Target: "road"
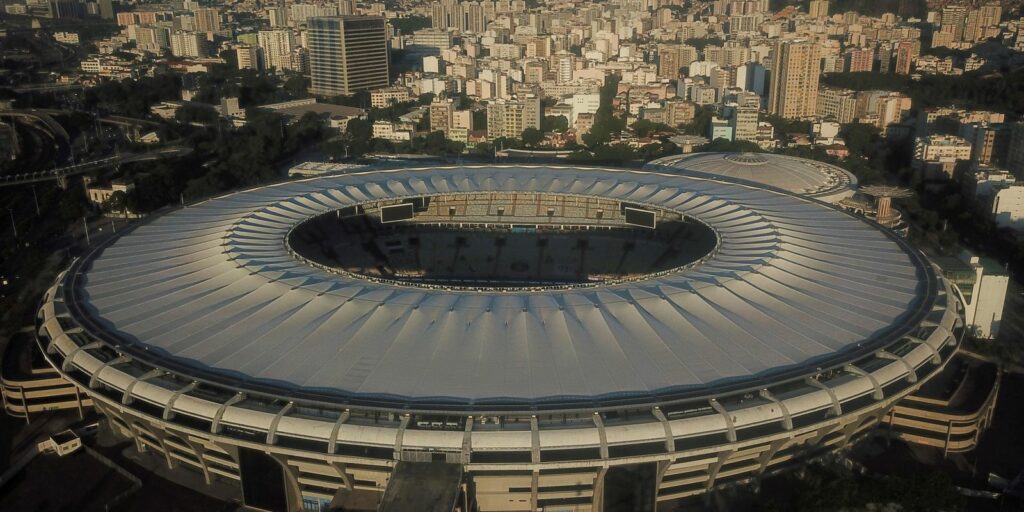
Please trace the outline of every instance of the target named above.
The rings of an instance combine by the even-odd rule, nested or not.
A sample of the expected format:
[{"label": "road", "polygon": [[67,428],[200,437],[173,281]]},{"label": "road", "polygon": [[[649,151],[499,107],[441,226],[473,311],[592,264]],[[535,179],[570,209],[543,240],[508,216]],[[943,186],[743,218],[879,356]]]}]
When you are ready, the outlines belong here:
[{"label": "road", "polygon": [[38,182],[58,180],[66,177],[89,172],[108,167],[135,162],[147,161],[184,156],[191,152],[191,148],[175,147],[163,148],[152,152],[123,154],[65,167],[38,172],[0,176],[0,187],[12,186]]},{"label": "road", "polygon": [[[53,165],[66,162],[72,153],[72,139],[63,126],[53,118],[53,115],[61,115],[63,111],[46,109],[24,109],[22,110],[0,110],[0,118],[10,120],[11,126],[16,129],[20,128],[26,132],[25,136],[31,136],[36,144],[28,146],[34,148],[34,154],[30,161],[38,161],[42,165]],[[51,152],[50,145],[54,146]]]}]

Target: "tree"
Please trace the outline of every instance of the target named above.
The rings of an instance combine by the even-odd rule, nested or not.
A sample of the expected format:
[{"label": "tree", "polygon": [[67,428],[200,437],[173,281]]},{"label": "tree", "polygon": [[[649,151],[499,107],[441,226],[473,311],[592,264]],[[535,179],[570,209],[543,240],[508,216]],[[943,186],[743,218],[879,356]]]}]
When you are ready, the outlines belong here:
[{"label": "tree", "polygon": [[691,135],[708,136],[711,125],[711,121],[715,114],[714,106],[705,105],[697,108],[695,112],[694,119],[689,123],[683,126],[681,130],[684,134]]},{"label": "tree", "polygon": [[408,16],[406,17],[394,18],[388,19],[393,28],[400,31],[404,34],[410,34],[415,31],[426,28],[430,28],[432,24],[430,17],[418,16]]},{"label": "tree", "polygon": [[441,155],[460,154],[464,149],[465,145],[460,142],[449,141],[443,131],[434,131],[429,133],[426,137],[417,137],[413,139],[411,147],[414,152],[420,151],[434,155]]},{"label": "tree", "polygon": [[85,93],[84,105],[86,110],[104,110],[134,117],[147,117],[150,113],[150,107],[157,102],[176,99],[180,96],[182,81],[179,75],[167,73],[161,73],[150,77],[146,77],[135,80],[130,79],[106,82],[89,89]]},{"label": "tree", "polygon": [[869,157],[873,155],[875,151],[875,146],[879,143],[881,138],[879,129],[872,125],[857,123],[851,123],[842,126],[842,136],[852,156],[861,157]]},{"label": "tree", "polygon": [[121,212],[127,209],[128,195],[123,191],[118,190],[112,193],[103,203],[100,207],[106,212]]},{"label": "tree", "polygon": [[720,46],[725,43],[723,40],[718,38],[712,37],[704,37],[702,38],[690,38],[685,40],[685,44],[695,47],[698,51],[702,51],[708,45]]},{"label": "tree", "polygon": [[663,123],[657,123],[644,119],[636,121],[633,125],[633,130],[637,137],[644,138],[649,136],[657,132],[668,132],[675,133],[677,130]]},{"label": "tree", "polygon": [[60,219],[65,223],[79,219],[87,213],[89,204],[84,192],[84,187],[69,187],[68,190],[59,196],[58,213]]},{"label": "tree", "polygon": [[477,110],[472,110],[472,117],[473,127],[479,130],[486,129],[487,125],[487,111],[484,109]]},{"label": "tree", "polygon": [[523,130],[521,138],[524,144],[529,147],[535,147],[544,141],[544,132],[536,128],[530,127]]},{"label": "tree", "polygon": [[327,98],[325,101],[329,103],[360,108],[367,108],[370,104],[370,95],[368,91],[359,91],[351,95],[340,95]]},{"label": "tree", "polygon": [[500,150],[507,149],[519,149],[523,148],[523,144],[520,139],[504,137],[500,137],[492,140],[492,145]]},{"label": "tree", "polygon": [[447,140],[443,131],[437,130],[438,131],[433,131],[428,134],[425,139],[425,148],[428,153],[433,154],[444,154],[447,148]]},{"label": "tree", "polygon": [[558,115],[556,116],[545,116],[541,121],[541,131],[546,132],[565,132],[568,128],[568,121],[565,116]]},{"label": "tree", "polygon": [[877,89],[901,92],[911,97],[916,108],[956,105],[966,109],[983,109],[1015,114],[1017,116],[1024,114],[1024,69],[1017,69],[1010,72],[1000,72],[976,71],[957,76],[939,75],[925,75],[919,80],[914,80],[907,76],[891,74],[866,72],[856,73],[826,73],[821,81],[824,85],[847,88],[860,91]]},{"label": "tree", "polygon": [[494,157],[495,147],[491,143],[485,142],[480,142],[474,147],[472,152],[477,155],[489,157]]},{"label": "tree", "polygon": [[410,112],[417,107],[418,101],[408,101],[404,102],[393,103],[386,107],[382,108],[371,108],[367,116],[371,122],[379,120],[396,121],[402,116]]},{"label": "tree", "polygon": [[175,113],[175,119],[179,122],[187,124],[195,123],[202,124],[213,124],[217,122],[219,118],[219,114],[210,106],[196,103],[189,103],[179,108]]},{"label": "tree", "polygon": [[620,78],[616,75],[608,75],[600,91],[600,103],[594,117],[594,123],[589,133],[583,135],[583,141],[592,148],[610,142],[614,135],[618,135],[624,126],[625,121],[613,115],[612,104],[617,92]]},{"label": "tree", "polygon": [[416,103],[421,106],[431,105],[436,97],[434,93],[429,92],[421,94],[417,97]]},{"label": "tree", "polygon": [[370,151],[370,142],[373,132],[371,123],[367,120],[357,118],[349,121],[345,131],[342,151],[344,151],[344,147],[347,146],[349,156],[360,156]]},{"label": "tree", "polygon": [[283,89],[293,98],[305,98],[308,94],[308,83],[304,76],[300,74],[293,74],[284,82]]}]

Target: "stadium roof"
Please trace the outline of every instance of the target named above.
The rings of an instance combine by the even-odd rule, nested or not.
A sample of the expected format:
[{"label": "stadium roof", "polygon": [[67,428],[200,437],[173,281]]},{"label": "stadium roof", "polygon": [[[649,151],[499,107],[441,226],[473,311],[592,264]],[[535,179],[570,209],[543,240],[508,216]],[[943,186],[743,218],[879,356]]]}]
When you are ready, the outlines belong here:
[{"label": "stadium roof", "polygon": [[[448,400],[465,403],[613,400],[752,381],[784,371],[814,371],[815,366],[863,352],[916,326],[914,317],[928,310],[927,268],[918,254],[871,224],[813,201],[768,190],[692,177],[623,170],[538,166],[481,166],[377,171],[283,183],[235,193],[162,215],[121,236],[80,267],[78,298],[87,328],[100,331],[146,358],[237,381],[381,400]],[[392,198],[480,191],[523,191],[597,196],[674,210],[699,219],[718,232],[719,248],[701,265],[630,282],[569,289],[466,291],[403,286],[318,270],[292,255],[283,241],[291,228],[309,217],[353,204]]]},{"label": "stadium roof", "polygon": [[849,172],[834,165],[807,159],[767,153],[732,153],[711,152],[670,156],[650,162],[646,168],[666,171],[676,169],[732,180],[738,180],[768,186],[797,194],[833,202],[852,195],[857,186],[857,178]]}]

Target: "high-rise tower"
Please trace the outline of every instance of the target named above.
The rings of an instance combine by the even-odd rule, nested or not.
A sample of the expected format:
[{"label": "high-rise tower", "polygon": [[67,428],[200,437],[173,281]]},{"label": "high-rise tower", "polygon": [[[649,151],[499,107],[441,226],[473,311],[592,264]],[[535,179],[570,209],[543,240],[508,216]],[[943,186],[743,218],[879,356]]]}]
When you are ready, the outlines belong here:
[{"label": "high-rise tower", "polygon": [[769,100],[769,112],[788,118],[803,118],[815,115],[820,72],[820,47],[816,42],[804,40],[782,41],[776,45],[773,52],[771,84]]},{"label": "high-rise tower", "polygon": [[351,16],[311,17],[308,22],[309,56],[311,76],[311,93],[317,95],[347,95],[358,91],[388,86],[389,82],[389,58],[385,22],[383,17]]}]

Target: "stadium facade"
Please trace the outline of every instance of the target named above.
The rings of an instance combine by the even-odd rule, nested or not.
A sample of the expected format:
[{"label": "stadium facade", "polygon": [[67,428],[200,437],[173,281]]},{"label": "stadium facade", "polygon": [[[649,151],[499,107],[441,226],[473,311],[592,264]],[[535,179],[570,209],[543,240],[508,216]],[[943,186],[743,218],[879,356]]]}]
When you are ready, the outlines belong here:
[{"label": "stadium facade", "polygon": [[640,171],[548,166],[464,166],[380,171],[294,181],[233,193],[152,218],[74,262],[47,292],[37,317],[40,349],[60,374],[80,387],[119,432],[144,450],[160,453],[170,467],[201,472],[204,478],[239,482],[241,498],[251,507],[272,510],[325,510],[331,507],[401,509],[410,488],[418,489],[418,510],[450,510],[456,505],[486,511],[619,509],[626,499],[640,510],[783,470],[843,447],[883,421],[898,400],[914,392],[954,356],[964,330],[954,291],[923,255],[887,230],[813,199],[708,177]]}]

